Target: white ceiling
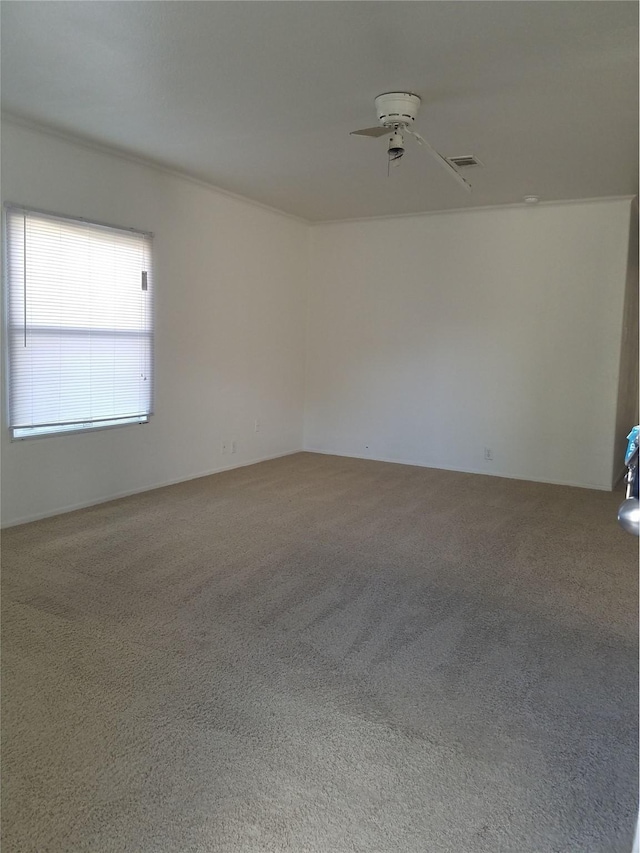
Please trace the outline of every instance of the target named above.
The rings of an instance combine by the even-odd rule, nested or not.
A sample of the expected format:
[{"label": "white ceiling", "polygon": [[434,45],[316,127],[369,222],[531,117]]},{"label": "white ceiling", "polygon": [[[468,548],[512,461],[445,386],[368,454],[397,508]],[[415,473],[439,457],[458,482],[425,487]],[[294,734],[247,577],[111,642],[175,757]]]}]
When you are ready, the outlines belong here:
[{"label": "white ceiling", "polygon": [[[636,194],[638,177],[638,4],[634,2],[483,2],[322,2],[39,2],[2,2],[2,106],[9,113],[142,156],[284,211],[315,221],[516,203],[532,192],[545,201]],[[411,140],[401,165],[387,177],[386,140],[349,136],[349,130],[375,125],[374,96],[389,90],[412,91],[424,100],[415,128],[446,156],[475,154],[485,166],[464,172],[475,189],[470,196]]]}]

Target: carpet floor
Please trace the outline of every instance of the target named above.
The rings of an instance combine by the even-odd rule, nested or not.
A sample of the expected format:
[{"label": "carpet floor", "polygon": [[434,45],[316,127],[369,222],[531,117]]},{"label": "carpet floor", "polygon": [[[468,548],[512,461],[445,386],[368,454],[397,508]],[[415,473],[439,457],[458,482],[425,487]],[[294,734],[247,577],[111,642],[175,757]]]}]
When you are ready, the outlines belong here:
[{"label": "carpet floor", "polygon": [[637,814],[638,657],[637,640],[637,542],[615,523],[620,495],[414,467],[302,453],[9,529],[3,533],[3,852],[12,853],[440,853],[629,853]]}]

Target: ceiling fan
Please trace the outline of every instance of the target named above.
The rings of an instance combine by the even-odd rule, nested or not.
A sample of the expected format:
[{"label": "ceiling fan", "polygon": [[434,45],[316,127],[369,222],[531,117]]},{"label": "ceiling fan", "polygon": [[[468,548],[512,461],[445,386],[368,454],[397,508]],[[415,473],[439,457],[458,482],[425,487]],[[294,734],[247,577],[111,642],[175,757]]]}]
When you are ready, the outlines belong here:
[{"label": "ceiling fan", "polygon": [[388,147],[388,163],[397,162],[405,154],[404,133],[412,136],[433,155],[443,168],[459,182],[467,191],[471,191],[471,186],[453,166],[450,162],[426,141],[423,137],[412,129],[421,101],[420,97],[414,94],[403,92],[391,92],[379,95],[375,100],[376,111],[378,118],[379,126],[352,131],[350,135],[359,135],[373,137],[380,137],[389,134]]}]

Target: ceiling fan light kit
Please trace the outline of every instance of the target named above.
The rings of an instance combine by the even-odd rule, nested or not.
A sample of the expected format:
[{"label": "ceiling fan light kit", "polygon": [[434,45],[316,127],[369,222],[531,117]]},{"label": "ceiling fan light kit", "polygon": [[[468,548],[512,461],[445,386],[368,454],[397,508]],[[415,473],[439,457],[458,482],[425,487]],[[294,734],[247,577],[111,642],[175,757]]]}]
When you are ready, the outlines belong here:
[{"label": "ceiling fan light kit", "polygon": [[416,139],[418,143],[427,149],[447,172],[467,191],[471,190],[470,184],[465,180],[452,163],[435,149],[419,134],[412,129],[421,103],[420,97],[414,94],[405,92],[388,92],[377,96],[375,100],[376,112],[380,126],[367,128],[351,132],[351,135],[369,136],[375,138],[389,134],[388,149],[388,163],[397,161],[405,154],[404,134],[408,133]]}]

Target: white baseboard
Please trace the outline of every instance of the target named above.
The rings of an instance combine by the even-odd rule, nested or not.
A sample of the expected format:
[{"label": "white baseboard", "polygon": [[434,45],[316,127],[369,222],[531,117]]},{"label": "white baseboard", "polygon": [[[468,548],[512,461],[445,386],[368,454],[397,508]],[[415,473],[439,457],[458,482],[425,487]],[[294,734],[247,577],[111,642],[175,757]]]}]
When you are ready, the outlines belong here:
[{"label": "white baseboard", "polygon": [[444,470],[462,473],[476,474],[523,481],[590,489],[601,491],[613,491],[610,487],[597,484],[582,483],[563,480],[554,480],[531,477],[522,477],[502,472],[493,472],[486,470],[464,468],[442,465],[428,465],[423,462],[400,459],[349,454],[328,450],[305,447],[304,452],[341,457],[383,462],[425,468],[432,468],[436,470]]},{"label": "white baseboard", "polygon": [[[465,473],[485,475],[520,480],[604,491],[613,491],[605,486],[558,480],[551,480],[529,477],[525,478],[503,473],[490,472],[485,470],[471,469],[440,465],[426,465],[425,463],[409,460],[348,454],[335,451],[307,447],[265,456],[242,462],[218,467],[187,476],[168,480],[140,488],[129,490],[40,513],[32,514],[5,522],[1,525],[3,529],[34,521],[67,513],[130,496],[227,471],[256,464],[278,458],[282,458],[302,452],[404,465]],[[616,481],[615,487],[624,473],[624,469]]]},{"label": "white baseboard", "polygon": [[4,529],[22,524],[72,512],[77,510],[110,502],[118,499],[193,480],[230,470],[249,466],[274,459],[281,458],[303,452],[301,448],[224,466],[183,477],[168,480],[144,487],[120,492],[107,496],[71,505],[67,505],[62,508],[26,516],[5,522],[0,527]]}]

